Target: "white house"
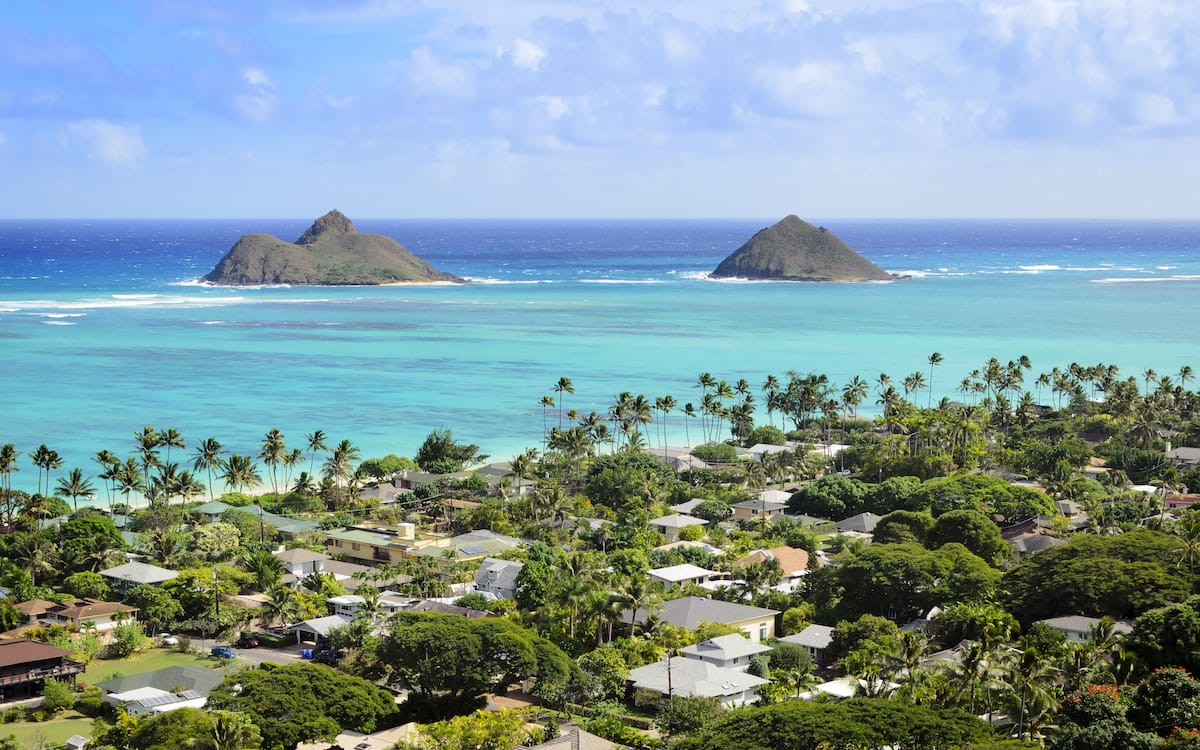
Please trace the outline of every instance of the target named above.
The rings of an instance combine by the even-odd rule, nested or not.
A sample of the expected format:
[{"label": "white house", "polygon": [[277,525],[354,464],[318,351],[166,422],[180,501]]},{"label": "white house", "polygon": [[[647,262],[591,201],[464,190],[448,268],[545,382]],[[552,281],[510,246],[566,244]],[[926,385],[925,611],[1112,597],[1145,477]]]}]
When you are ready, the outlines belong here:
[{"label": "white house", "polygon": [[826,653],[831,643],[834,628],[827,626],[813,624],[808,626],[798,633],[780,638],[779,641],[799,645],[807,648],[814,663],[824,665],[830,662]]},{"label": "white house", "polygon": [[499,599],[514,599],[517,577],[524,566],[522,562],[502,560],[490,557],[484,559],[477,570],[474,582],[475,591],[491,595]]},{"label": "white house", "polygon": [[695,697],[716,697],[727,709],[758,701],[758,688],[769,681],[738,670],[719,667],[709,662],[694,658],[676,657],[662,660],[630,671],[628,680],[633,689],[651,691],[666,697],[674,696]]},{"label": "white house", "polygon": [[675,514],[649,520],[647,525],[667,537],[668,541],[674,541],[678,539],[681,530],[690,526],[703,526],[709,524],[707,520],[681,514]]},{"label": "white house", "polygon": [[740,634],[735,633],[716,637],[681,649],[680,653],[685,657],[708,662],[720,667],[744,672],[749,669],[751,657],[758,654],[771,652],[772,648],[761,643],[752,641]]},{"label": "white house", "polygon": [[685,585],[691,583],[700,584],[727,577],[726,573],[710,570],[688,563],[649,570],[647,574],[654,581],[660,582],[668,588]]},{"label": "white house", "polygon": [[[1077,615],[1052,618],[1038,622],[1065,634],[1068,643],[1082,643],[1090,640],[1093,629],[1101,623],[1101,619]],[[1130,623],[1125,621],[1113,621],[1113,632],[1122,635],[1128,635],[1133,629]]]}]

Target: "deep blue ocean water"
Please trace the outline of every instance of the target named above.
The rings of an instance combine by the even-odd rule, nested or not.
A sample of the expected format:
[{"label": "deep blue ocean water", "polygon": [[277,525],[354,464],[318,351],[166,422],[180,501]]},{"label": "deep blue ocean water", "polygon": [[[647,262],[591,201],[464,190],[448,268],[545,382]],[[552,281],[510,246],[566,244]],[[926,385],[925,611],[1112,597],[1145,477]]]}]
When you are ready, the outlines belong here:
[{"label": "deep blue ocean water", "polygon": [[[294,446],[316,428],[359,445],[364,458],[394,452],[410,456],[430,429],[445,426],[499,458],[541,442],[544,413],[538,402],[560,376],[571,377],[577,393],[565,396],[565,408],[604,411],[620,391],[698,401],[697,373],[760,384],[768,373],[823,371],[838,385],[857,373],[872,381],[883,371],[900,380],[938,350],[945,359],[932,378],[934,397],[954,394],[963,376],[993,356],[1006,361],[1028,354],[1037,373],[1072,363],[1116,363],[1126,374],[1175,373],[1183,364],[1200,365],[1200,222],[1062,221],[829,221],[824,225],[883,268],[912,276],[904,282],[869,284],[791,284],[706,280],[705,273],[770,220],[656,221],[430,221],[358,220],[359,231],[387,234],[442,269],[479,282],[465,286],[309,288],[217,288],[195,284],[244,232],[265,231],[293,241],[312,221],[28,221],[0,220],[0,440],[27,452],[44,442],[72,466],[92,471],[91,455],[104,447],[124,456],[141,426],[175,427],[190,443],[214,435],[237,453],[255,453],[265,431],[279,427]],[[31,489],[37,474],[26,460],[13,485]],[[675,443],[683,443],[682,417],[675,416]]]}]

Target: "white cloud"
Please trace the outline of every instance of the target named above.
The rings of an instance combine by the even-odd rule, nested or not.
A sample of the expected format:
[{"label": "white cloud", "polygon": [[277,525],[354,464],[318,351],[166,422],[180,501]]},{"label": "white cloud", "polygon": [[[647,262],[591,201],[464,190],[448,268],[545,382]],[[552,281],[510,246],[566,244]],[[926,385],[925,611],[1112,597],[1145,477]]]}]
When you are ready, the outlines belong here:
[{"label": "white cloud", "polygon": [[1161,94],[1153,93],[1147,93],[1138,97],[1134,104],[1134,114],[1140,126],[1150,128],[1171,126],[1179,123],[1181,119],[1174,103],[1170,98]]},{"label": "white cloud", "polygon": [[264,70],[258,67],[248,67],[241,71],[240,76],[245,88],[230,97],[230,104],[239,117],[251,123],[261,124],[270,122],[280,102],[276,92],[276,86]]},{"label": "white cloud", "polygon": [[536,72],[547,55],[546,50],[533,42],[519,38],[514,41],[511,53],[511,58],[514,65],[520,68]]},{"label": "white cloud", "polygon": [[147,152],[139,126],[124,126],[101,119],[88,119],[67,124],[67,133],[72,140],[83,145],[91,158],[112,166],[131,168],[139,166],[146,158]]},{"label": "white cloud", "polygon": [[570,112],[570,106],[562,97],[554,96],[539,96],[534,99],[542,104],[545,108],[547,115],[553,120],[559,119]]},{"label": "white cloud", "polygon": [[411,53],[407,67],[408,82],[413,91],[422,95],[438,98],[469,98],[474,95],[476,84],[476,70],[467,64],[445,63],[440,61],[428,47],[419,47]]}]

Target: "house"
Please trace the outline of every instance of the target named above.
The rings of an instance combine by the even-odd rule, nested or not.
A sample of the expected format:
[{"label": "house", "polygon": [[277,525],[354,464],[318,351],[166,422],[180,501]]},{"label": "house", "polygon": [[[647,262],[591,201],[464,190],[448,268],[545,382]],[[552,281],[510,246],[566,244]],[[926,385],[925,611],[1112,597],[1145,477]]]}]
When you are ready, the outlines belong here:
[{"label": "house", "polygon": [[1176,467],[1181,470],[1187,470],[1196,468],[1200,468],[1200,448],[1190,447],[1180,447],[1167,451],[1166,453]]},{"label": "house", "polygon": [[[1068,643],[1082,643],[1090,640],[1092,632],[1102,621],[1098,618],[1076,615],[1051,618],[1038,622],[1065,634]],[[1122,635],[1129,635],[1132,631],[1132,625],[1125,621],[1113,621],[1113,632]]]},{"label": "house", "polygon": [[77,675],[83,672],[84,664],[70,659],[71,652],[36,641],[23,638],[0,638],[0,702],[32,697],[41,695],[45,679],[52,678],[74,684]]},{"label": "house", "polygon": [[1186,495],[1177,495],[1167,497],[1164,502],[1165,506],[1168,510],[1184,510],[1189,509],[1200,501],[1200,495],[1190,494]]},{"label": "house", "polygon": [[529,746],[527,750],[620,750],[623,746],[590,733],[575,725],[562,725],[560,729],[561,734],[557,737],[536,745]]},{"label": "house", "polygon": [[667,537],[668,541],[678,541],[680,531],[690,526],[705,526],[709,521],[682,514],[674,514],[649,520],[648,525],[657,532]]},{"label": "house", "polygon": [[314,643],[318,645],[322,645],[328,642],[330,632],[335,628],[349,624],[353,618],[343,615],[335,614],[327,616],[308,620],[294,625],[291,629],[296,633],[298,643]]},{"label": "house", "polygon": [[185,707],[201,708],[207,703],[207,698],[189,690],[174,692],[151,687],[143,687],[120,693],[114,693],[103,696],[102,701],[116,709],[122,710],[130,716],[142,716],[159,714]]},{"label": "house", "polygon": [[343,748],[357,750],[391,750],[397,746],[416,747],[420,745],[422,737],[418,726],[414,721],[398,726],[380,730],[370,734],[366,734],[350,730],[343,730],[330,741],[317,741],[309,743],[300,743],[295,750],[330,750]]},{"label": "house", "polygon": [[1021,556],[1068,543],[1064,540],[1047,534],[1024,534],[1007,541]]},{"label": "house", "polygon": [[809,572],[810,556],[806,550],[785,546],[756,550],[733,563],[734,568],[744,567],[755,564],[761,564],[769,560],[774,560],[778,562],[782,575],[782,583],[794,584]]},{"label": "house", "polygon": [[771,652],[772,648],[761,643],[752,641],[740,634],[729,634],[710,639],[681,649],[680,653],[686,657],[708,662],[722,668],[743,671],[749,670],[751,657],[758,654]]},{"label": "house", "polygon": [[513,599],[518,575],[524,566],[522,562],[502,560],[488,557],[484,559],[476,573],[474,581],[474,586],[476,591],[491,595],[498,599]]},{"label": "house", "polygon": [[274,528],[284,537],[291,538],[318,530],[320,525],[315,522],[272,513],[255,504],[236,506],[219,501],[211,501],[188,509],[189,513],[200,517],[204,523],[213,523],[220,522],[224,513],[231,510],[243,512]]},{"label": "house", "polygon": [[660,661],[631,670],[628,677],[628,683],[633,690],[651,691],[668,699],[673,696],[717,698],[725,708],[732,708],[758,701],[758,688],[770,681],[739,670],[719,667],[709,662],[694,658],[674,658],[668,657]]},{"label": "house", "polygon": [[414,524],[402,523],[392,527],[360,525],[328,530],[323,533],[326,551],[331,555],[339,556],[348,560],[373,565],[399,563],[409,551],[415,549],[417,542]]},{"label": "house", "polygon": [[[774,637],[779,611],[695,596],[690,596],[666,601],[658,605],[651,611],[659,620],[673,626],[695,630],[702,622],[719,623],[742,629],[752,640],[765,641]],[[636,612],[638,623],[645,622],[648,613],[644,608]],[[635,612],[628,610],[622,614],[622,621],[629,625]]]},{"label": "house", "polygon": [[692,564],[685,563],[677,565],[648,570],[647,574],[652,580],[662,583],[668,588],[685,585],[690,583],[701,584],[714,580],[726,578],[727,574],[722,572],[709,570]]},{"label": "house", "polygon": [[[333,615],[339,615],[353,619],[366,608],[366,600],[363,596],[352,594],[329,597],[326,601]],[[385,618],[408,607],[412,598],[391,592],[382,592],[374,603],[375,612],[372,620],[377,621]]]},{"label": "house", "polygon": [[731,506],[733,513],[733,518],[738,520],[747,521],[759,518],[772,519],[785,513],[787,507],[785,502],[762,499],[738,502]]},{"label": "house", "polygon": [[479,529],[448,538],[440,538],[409,551],[409,556],[426,556],[452,559],[456,561],[473,561],[495,556],[529,545],[526,540],[501,534],[485,529]]},{"label": "house", "polygon": [[99,574],[110,580],[115,591],[123,595],[133,588],[140,585],[157,585],[178,577],[179,572],[138,561],[133,561],[100,571]]},{"label": "house", "polygon": [[141,688],[154,688],[168,692],[191,691],[206,697],[226,677],[223,671],[193,666],[173,666],[157,670],[112,678],[96,684],[105,696],[114,693],[123,693]]},{"label": "house", "polygon": [[696,507],[707,501],[705,498],[692,498],[682,503],[670,506],[670,509],[677,514],[691,515]]},{"label": "house", "polygon": [[666,551],[679,548],[693,548],[702,550],[710,555],[717,556],[725,555],[725,551],[720,548],[704,542],[698,541],[690,541],[683,540],[665,544],[654,548],[654,550],[661,551]]},{"label": "house", "polygon": [[274,552],[274,556],[283,562],[285,583],[293,583],[298,582],[314,573],[323,571],[323,564],[331,559],[329,555],[324,553],[302,548],[295,548]]},{"label": "house", "polygon": [[106,631],[114,628],[124,620],[135,620],[139,608],[115,602],[107,602],[89,598],[73,600],[62,604],[37,599],[19,603],[14,606],[29,618],[29,623],[72,625],[79,629],[94,628],[98,631]]},{"label": "house", "polygon": [[833,627],[813,624],[806,627],[798,633],[780,638],[779,641],[799,645],[807,648],[814,663],[821,666],[826,666],[832,662],[828,655],[828,650],[832,640]]},{"label": "house", "polygon": [[840,533],[844,533],[853,532],[865,534],[871,534],[881,518],[879,515],[869,512],[864,512],[839,521],[835,525],[836,530]]},{"label": "house", "polygon": [[779,445],[759,443],[752,446],[748,449],[749,454],[757,460],[761,461],[764,456],[781,453],[786,453],[791,449],[785,445]]}]

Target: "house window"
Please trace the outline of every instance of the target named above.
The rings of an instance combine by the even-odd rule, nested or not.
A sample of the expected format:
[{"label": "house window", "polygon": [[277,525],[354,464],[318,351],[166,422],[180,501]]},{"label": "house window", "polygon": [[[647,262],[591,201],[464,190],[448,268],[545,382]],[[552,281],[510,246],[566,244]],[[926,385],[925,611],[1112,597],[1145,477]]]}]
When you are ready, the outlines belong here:
[{"label": "house window", "polygon": [[760,624],[759,631],[759,640],[764,642],[767,638],[768,634],[768,627],[764,624]]},{"label": "house window", "polygon": [[352,549],[356,551],[359,550],[360,546],[358,543],[352,543]]},{"label": "house window", "polygon": [[339,548],[343,545],[342,544],[341,540],[336,540],[336,538],[333,542],[334,546]]}]

